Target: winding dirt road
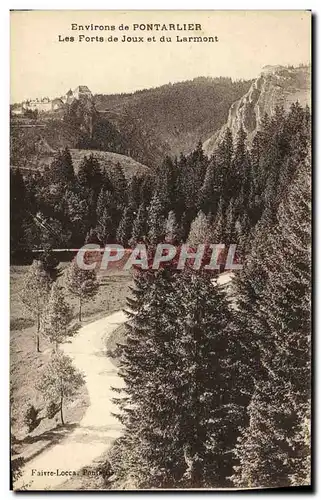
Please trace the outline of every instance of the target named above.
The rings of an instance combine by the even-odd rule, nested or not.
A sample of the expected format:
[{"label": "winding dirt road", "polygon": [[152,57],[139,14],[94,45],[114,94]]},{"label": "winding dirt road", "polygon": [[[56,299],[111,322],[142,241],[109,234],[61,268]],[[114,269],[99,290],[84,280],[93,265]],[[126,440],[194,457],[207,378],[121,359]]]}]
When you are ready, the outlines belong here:
[{"label": "winding dirt road", "polygon": [[[112,333],[118,326],[126,322],[127,318],[123,311],[118,311],[109,316],[82,327],[72,341],[62,346],[65,353],[72,357],[77,368],[84,372],[90,400],[90,404],[78,427],[67,437],[59,443],[54,445],[27,463],[22,472],[22,476],[14,486],[15,491],[24,485],[27,490],[53,490],[59,485],[66,482],[69,476],[64,474],[67,470],[69,475],[89,465],[102,454],[121,432],[121,424],[111,413],[117,410],[111,399],[116,396],[111,387],[121,388],[123,382],[117,374],[117,369],[106,355],[105,337]],[[46,471],[47,475],[40,475]]]}]

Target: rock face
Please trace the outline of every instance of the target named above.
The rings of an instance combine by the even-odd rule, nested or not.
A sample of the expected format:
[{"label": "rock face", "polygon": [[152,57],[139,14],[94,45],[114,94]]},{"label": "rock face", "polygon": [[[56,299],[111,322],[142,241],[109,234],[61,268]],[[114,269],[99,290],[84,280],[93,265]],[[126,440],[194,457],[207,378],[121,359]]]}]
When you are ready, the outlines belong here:
[{"label": "rock face", "polygon": [[290,109],[291,104],[297,101],[303,106],[308,105],[310,106],[311,70],[310,66],[291,67],[275,66],[265,66],[260,75],[252,84],[248,92],[231,106],[227,122],[223,127],[206,141],[203,146],[205,153],[210,156],[216,148],[221,139],[227,127],[229,127],[234,138],[235,138],[241,124],[248,135],[249,141],[254,137],[255,133],[260,127],[263,118],[266,113],[270,116],[278,105],[283,105],[286,110]]}]

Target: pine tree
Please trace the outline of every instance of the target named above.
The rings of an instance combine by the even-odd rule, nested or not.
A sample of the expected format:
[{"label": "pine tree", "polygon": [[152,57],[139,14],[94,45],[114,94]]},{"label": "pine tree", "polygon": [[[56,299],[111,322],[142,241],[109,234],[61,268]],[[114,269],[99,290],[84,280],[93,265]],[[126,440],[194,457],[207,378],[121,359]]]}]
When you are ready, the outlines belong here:
[{"label": "pine tree", "polygon": [[99,288],[99,284],[97,280],[97,276],[95,270],[85,270],[80,268],[76,260],[73,260],[70,264],[66,271],[66,277],[65,281],[67,289],[69,293],[78,299],[79,308],[79,312],[78,316],[80,322],[82,319],[82,306],[84,302],[89,300],[95,296],[98,292]]},{"label": "pine tree", "polygon": [[43,394],[45,399],[59,405],[61,421],[61,423],[64,427],[65,423],[63,413],[63,406],[66,400],[70,399],[75,395],[77,391],[85,382],[83,374],[73,366],[71,358],[60,351],[53,353],[41,376],[37,387]]},{"label": "pine tree", "polygon": [[163,241],[165,232],[165,227],[164,208],[162,204],[161,200],[157,192],[155,191],[150,204],[148,208],[148,240],[150,244],[155,244],[159,242]]},{"label": "pine tree", "polygon": [[80,194],[75,192],[71,190],[66,190],[63,197],[63,202],[65,215],[71,229],[73,233],[72,237],[74,242],[80,245],[83,241],[86,233],[88,229],[90,222],[88,218],[89,206],[87,200],[83,198]]},{"label": "pine tree", "polygon": [[235,202],[233,198],[231,198],[228,205],[225,216],[225,232],[224,243],[227,245],[231,244],[236,242],[236,230],[235,232],[236,217]]},{"label": "pine tree", "polygon": [[50,290],[51,281],[49,275],[45,270],[43,264],[39,261],[34,260],[27,273],[24,279],[23,286],[21,293],[21,300],[36,321],[36,348],[37,352],[40,352],[40,327],[43,314]]},{"label": "pine tree", "polygon": [[131,238],[129,242],[130,246],[135,246],[137,243],[145,241],[147,233],[147,215],[145,207],[143,203],[141,203],[135,219],[133,224],[133,228]]},{"label": "pine tree", "polygon": [[310,173],[307,160],[299,169],[299,173],[286,198],[279,208],[274,240],[273,252],[265,262],[268,272],[266,284],[261,297],[257,301],[257,311],[254,324],[258,341],[261,368],[259,372],[255,390],[249,410],[249,427],[244,429],[236,454],[240,461],[234,480],[236,485],[251,486],[288,486],[300,478],[305,482],[308,475],[306,468],[309,458],[309,451],[303,431],[303,425],[310,399],[310,203]]},{"label": "pine tree", "polygon": [[73,331],[71,330],[70,325],[72,318],[72,308],[67,304],[62,287],[56,282],[52,286],[48,302],[43,315],[41,329],[43,334],[48,338],[51,343],[55,344],[55,348],[57,349],[59,344],[64,342],[67,338],[69,336],[73,335]]},{"label": "pine tree", "polygon": [[89,157],[85,156],[80,165],[77,176],[80,186],[85,187],[91,188],[95,193],[98,193],[102,187],[103,179],[102,173],[99,161],[97,159],[92,153]]},{"label": "pine tree", "polygon": [[203,184],[200,190],[198,200],[198,204],[199,210],[203,211],[207,215],[209,212],[216,213],[220,195],[222,191],[222,181],[220,177],[220,173],[218,172],[219,166],[215,161],[215,157],[212,157],[208,165],[205,176]]},{"label": "pine tree", "polygon": [[116,201],[114,195],[109,191],[101,189],[97,201],[96,214],[97,224],[95,229],[102,243],[110,242],[114,240],[116,236],[116,231],[118,227],[121,217],[122,210],[121,212],[120,208],[122,207],[117,207]]},{"label": "pine tree", "polygon": [[[223,138],[213,155],[217,164],[218,176],[218,185],[222,187],[220,194],[221,200],[223,203],[223,208],[224,210],[231,196],[231,182],[234,182],[233,178],[232,164],[232,160],[234,155],[233,140],[232,134],[230,129],[226,128]],[[236,194],[232,192],[232,196]]]},{"label": "pine tree", "polygon": [[250,201],[250,213],[249,213],[251,221],[257,223],[260,218],[262,214],[263,208],[261,193],[262,191],[262,187],[260,184],[262,175],[261,171],[262,167],[263,147],[262,132],[258,131],[254,137],[250,154],[250,159],[252,170],[252,189]]},{"label": "pine tree", "polygon": [[170,157],[166,156],[162,164],[156,173],[157,177],[156,186],[155,188],[161,201],[163,207],[165,212],[169,212],[171,210],[175,208],[177,201],[177,184],[178,172],[177,165]]},{"label": "pine tree", "polygon": [[125,427],[124,435],[118,442],[111,459],[116,487],[148,488],[189,487],[196,488],[227,484],[225,478],[232,471],[233,459],[231,451],[235,442],[238,427],[243,419],[248,396],[236,399],[239,395],[239,385],[245,388],[247,375],[243,372],[238,357],[243,355],[241,346],[231,328],[232,319],[224,293],[218,286],[213,286],[210,276],[201,276],[194,273],[175,273],[169,266],[154,273],[150,271],[140,272],[135,281],[134,299],[129,304],[132,311],[132,318],[128,327],[127,344],[124,348],[120,374],[125,379],[125,396],[119,398],[120,418]]},{"label": "pine tree", "polygon": [[58,152],[55,158],[50,167],[49,172],[49,179],[52,184],[60,184],[67,185],[65,184],[73,185],[75,181],[75,175],[71,155],[68,147],[63,150]]},{"label": "pine tree", "polygon": [[170,211],[167,218],[166,222],[165,231],[165,241],[172,244],[177,244],[180,240],[180,230],[176,221],[176,217],[174,211]]},{"label": "pine tree", "polygon": [[[133,298],[128,300],[130,321],[127,325],[126,346],[123,346],[120,374],[126,385],[126,389],[116,401],[120,408],[119,418],[125,427],[125,431],[122,437],[116,444],[111,461],[113,470],[115,474],[115,484],[122,488],[127,486],[132,488],[153,486],[157,487],[165,482],[164,475],[167,471],[161,472],[162,460],[171,463],[172,455],[175,451],[175,442],[172,443],[172,452],[168,454],[169,443],[174,440],[170,432],[162,432],[161,419],[169,422],[171,409],[164,408],[164,415],[156,415],[160,409],[158,399],[162,385],[154,381],[164,372],[164,362],[169,369],[168,361],[172,358],[165,359],[160,353],[166,345],[170,333],[168,329],[171,317],[164,303],[168,303],[171,297],[170,292],[173,285],[173,273],[167,269],[163,269],[156,272],[137,270],[134,276],[135,285],[132,289]],[[135,411],[130,411],[127,404],[135,400]]]},{"label": "pine tree", "polygon": [[224,291],[218,286],[213,286],[212,276],[206,273],[185,273],[179,279],[179,294],[176,304],[180,308],[179,319],[180,336],[178,340],[180,344],[176,354],[181,356],[181,379],[185,380],[181,403],[181,416],[184,457],[187,467],[182,478],[182,484],[186,487],[228,486],[228,479],[234,463],[232,453],[238,434],[238,426],[243,422],[251,388],[246,367],[243,363],[245,353],[242,336],[234,327],[233,315],[229,307]]},{"label": "pine tree", "polygon": [[128,185],[128,204],[131,208],[132,211],[137,211],[140,204],[141,182],[141,178],[135,175],[131,178],[131,179]]},{"label": "pine tree", "polygon": [[42,419],[43,418],[39,418],[40,409],[35,408],[32,404],[28,404],[28,405],[24,413],[24,420],[23,418],[24,423],[27,427],[29,433],[33,432],[39,425]]},{"label": "pine tree", "polygon": [[113,171],[112,181],[114,194],[118,205],[122,206],[120,207],[125,207],[127,203],[127,182],[122,168],[120,164],[118,163],[117,162],[116,166]]},{"label": "pine tree", "polygon": [[219,202],[217,211],[212,231],[212,242],[215,244],[220,244],[225,243],[226,239],[225,218],[223,210],[224,201],[223,201],[222,197]]},{"label": "pine tree", "polygon": [[97,220],[102,216],[103,212],[106,207],[106,200],[108,196],[109,193],[107,194],[106,190],[103,188],[102,187],[98,195],[97,200],[96,208]]},{"label": "pine tree", "polygon": [[142,202],[146,208],[150,203],[154,191],[155,185],[155,180],[153,176],[149,175],[145,175],[142,180],[142,182],[140,188],[140,196],[141,204]]},{"label": "pine tree", "polygon": [[239,217],[235,224],[235,236],[238,248],[240,254],[244,256],[248,254],[250,250],[251,236],[251,223],[248,215],[246,213],[241,217]]},{"label": "pine tree", "polygon": [[108,171],[104,166],[101,171],[102,187],[103,190],[105,191],[109,191],[111,192],[113,188]]},{"label": "pine tree", "polygon": [[249,157],[246,146],[246,141],[247,137],[245,132],[242,126],[241,126],[238,132],[237,137],[235,149],[230,172],[229,174],[228,197],[229,199],[233,197],[236,198],[239,196],[242,186],[244,185],[245,179],[247,183],[251,181],[245,177],[248,175],[249,167]]},{"label": "pine tree", "polygon": [[191,225],[189,235],[187,240],[189,245],[193,247],[199,244],[204,244],[208,242],[211,236],[210,231],[210,224],[208,219],[203,212],[199,211],[196,218],[194,220]]},{"label": "pine tree", "polygon": [[102,244],[105,244],[109,242],[113,241],[115,234],[115,223],[112,217],[108,208],[105,208],[101,214],[97,222],[95,229],[95,233]]},{"label": "pine tree", "polygon": [[116,234],[116,238],[117,242],[125,247],[127,247],[132,232],[133,222],[133,213],[131,207],[127,206],[123,211],[123,215],[120,221]]},{"label": "pine tree", "polygon": [[73,184],[75,180],[75,175],[73,166],[72,159],[69,148],[67,146],[62,152],[62,161],[64,169],[64,174],[67,183]]},{"label": "pine tree", "polygon": [[199,142],[196,149],[191,154],[186,157],[182,155],[179,162],[180,180],[184,197],[184,204],[188,213],[188,217],[192,220],[196,217],[196,207],[202,185],[203,185],[206,172],[208,165],[208,160],[203,151],[201,142]]}]

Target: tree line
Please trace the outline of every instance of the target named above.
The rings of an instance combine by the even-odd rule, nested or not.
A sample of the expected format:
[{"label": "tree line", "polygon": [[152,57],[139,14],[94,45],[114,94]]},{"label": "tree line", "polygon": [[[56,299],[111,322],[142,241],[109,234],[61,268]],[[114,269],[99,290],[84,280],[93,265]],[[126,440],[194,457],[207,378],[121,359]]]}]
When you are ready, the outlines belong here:
[{"label": "tree line", "polygon": [[201,144],[190,154],[173,159],[166,157],[162,164],[150,175],[134,176],[127,181],[120,165],[107,171],[92,154],[84,159],[76,174],[68,148],[58,153],[52,164],[43,174],[37,173],[24,178],[18,168],[11,171],[11,258],[18,259],[32,249],[69,248],[78,248],[86,242],[102,244],[118,242],[127,247],[132,246],[139,242],[173,241],[178,243],[187,241],[191,231],[191,243],[198,239],[197,234],[207,233],[215,243],[233,242],[238,244],[240,251],[245,252],[250,233],[265,213],[275,214],[286,187],[294,175],[292,155],[303,156],[309,133],[309,112],[295,103],[287,115],[280,107],[271,118],[265,117],[261,130],[256,134],[251,149],[247,149],[247,139],[244,130],[240,129],[237,139],[234,143],[229,128],[214,155],[210,159],[204,154]]},{"label": "tree line", "polygon": [[61,270],[57,268],[57,262],[50,263],[48,258],[45,263],[35,259],[26,273],[20,295],[21,300],[23,305],[36,322],[35,343],[35,349],[37,353],[41,353],[41,339],[45,338],[52,347],[51,355],[40,376],[36,388],[42,393],[47,405],[45,416],[39,418],[40,409],[36,409],[33,404],[29,404],[25,412],[24,420],[30,433],[38,426],[43,418],[53,418],[59,411],[62,425],[64,425],[63,406],[66,400],[74,395],[84,382],[84,377],[73,365],[71,358],[63,353],[60,348],[63,343],[78,333],[79,323],[73,321],[73,310],[68,300],[68,295],[77,299],[78,305],[78,321],[82,321],[82,305],[97,294],[99,285],[95,271],[86,271],[79,268],[76,261],[72,261],[65,271],[63,277]]}]

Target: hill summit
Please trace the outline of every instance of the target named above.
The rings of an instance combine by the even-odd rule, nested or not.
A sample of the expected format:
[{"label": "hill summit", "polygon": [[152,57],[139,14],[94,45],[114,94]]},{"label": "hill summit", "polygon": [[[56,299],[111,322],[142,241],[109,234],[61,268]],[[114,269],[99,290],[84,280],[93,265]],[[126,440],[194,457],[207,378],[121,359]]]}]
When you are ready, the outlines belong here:
[{"label": "hill summit", "polygon": [[297,101],[303,106],[310,105],[311,73],[311,69],[310,65],[301,65],[297,67],[289,66],[287,67],[278,65],[276,66],[264,66],[259,76],[252,84],[247,92],[239,99],[232,104],[229,111],[227,122],[220,130],[215,132],[209,139],[204,142],[204,149],[207,154],[211,155],[222,138],[227,126],[231,131],[234,138],[242,125],[249,138],[251,140],[260,126],[265,115],[271,116],[276,106],[282,106],[287,110],[290,108],[291,104]]}]

